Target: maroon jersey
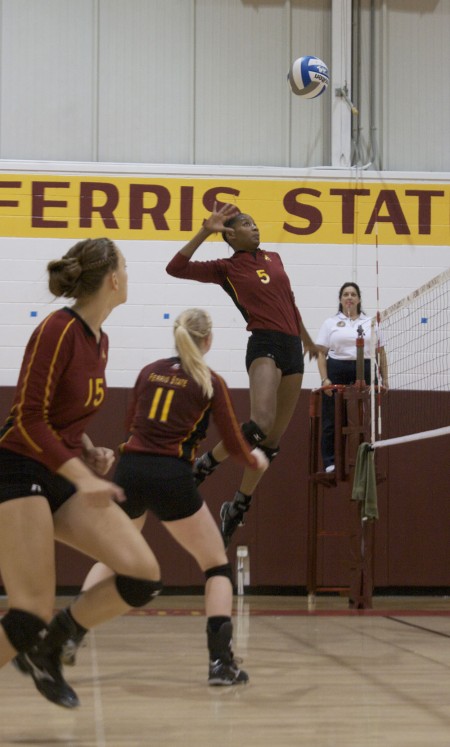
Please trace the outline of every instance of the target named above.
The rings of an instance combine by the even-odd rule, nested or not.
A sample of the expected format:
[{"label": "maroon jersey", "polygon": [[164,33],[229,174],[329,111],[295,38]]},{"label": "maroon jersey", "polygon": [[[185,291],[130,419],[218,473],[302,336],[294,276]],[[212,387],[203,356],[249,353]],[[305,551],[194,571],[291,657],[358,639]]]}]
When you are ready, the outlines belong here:
[{"label": "maroon jersey", "polygon": [[246,320],[248,330],[263,329],[279,331],[294,336],[300,335],[300,314],[296,305],[289,278],[285,271],[279,254],[258,249],[254,252],[239,251],[229,258],[206,261],[192,261],[181,253],[176,254],[166,267],[168,274],[176,277],[221,285],[231,298]]},{"label": "maroon jersey", "polygon": [[0,432],[0,446],[15,452],[35,459],[54,471],[71,458],[82,455],[81,439],[88,423],[104,400],[106,392],[105,370],[108,354],[108,337],[102,332],[99,344],[90,329],[76,313],[67,307],[48,315],[34,331],[26,347],[11,413]]},{"label": "maroon jersey", "polygon": [[121,446],[121,452],[137,452],[178,457],[193,462],[199,443],[205,438],[211,412],[227,451],[240,463],[252,467],[257,466],[255,457],[251,454],[250,447],[243,437],[230,400],[229,392],[225,383],[219,375],[212,371],[213,396],[210,400],[203,392],[200,386],[182,369],[180,359],[175,357],[156,361],[144,367],[137,378],[130,407],[127,426],[131,434],[126,443]]}]

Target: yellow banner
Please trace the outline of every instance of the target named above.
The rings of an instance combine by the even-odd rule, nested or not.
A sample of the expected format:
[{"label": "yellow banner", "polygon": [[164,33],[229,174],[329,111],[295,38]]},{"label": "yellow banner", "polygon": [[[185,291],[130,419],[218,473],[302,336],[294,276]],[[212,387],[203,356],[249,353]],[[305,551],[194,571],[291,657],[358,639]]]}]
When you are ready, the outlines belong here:
[{"label": "yellow banner", "polygon": [[445,245],[450,243],[450,185],[425,182],[386,183],[366,180],[342,181],[303,179],[296,180],[272,179],[205,178],[197,176],[186,178],[16,174],[2,174],[0,180],[0,235],[14,237],[31,237],[80,238],[103,235],[115,239],[188,241],[211,210],[215,201],[233,203],[252,216],[260,228],[263,243],[358,244],[380,244]]}]

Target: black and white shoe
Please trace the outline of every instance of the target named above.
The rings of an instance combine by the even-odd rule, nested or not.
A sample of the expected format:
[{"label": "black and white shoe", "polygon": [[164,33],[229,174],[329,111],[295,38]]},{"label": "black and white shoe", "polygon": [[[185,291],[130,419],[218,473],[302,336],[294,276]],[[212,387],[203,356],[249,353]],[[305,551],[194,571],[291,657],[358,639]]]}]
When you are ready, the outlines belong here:
[{"label": "black and white shoe", "polygon": [[69,666],[75,666],[76,662],[76,656],[78,651],[82,644],[84,639],[84,635],[81,635],[78,639],[74,638],[68,639],[62,646],[60,654],[60,661],[62,665]]},{"label": "black and white shoe", "polygon": [[60,652],[56,651],[49,654],[45,654],[36,650],[25,653],[18,653],[13,662],[14,666],[22,673],[31,675],[38,691],[49,701],[63,707],[72,709],[80,705],[79,700],[75,692],[65,680],[62,674],[62,668],[59,660]]},{"label": "black and white shoe", "polygon": [[239,526],[243,526],[244,522],[244,513],[235,509],[232,502],[224,502],[221,507],[220,512],[221,527],[220,527],[223,540],[226,548],[227,548],[234,533]]},{"label": "black and white shoe", "polygon": [[210,661],[209,666],[208,684],[214,686],[229,686],[241,684],[246,684],[249,680],[248,674],[243,670],[239,669],[237,662],[234,658],[228,664],[219,659],[215,661]]},{"label": "black and white shoe", "polygon": [[238,490],[232,502],[228,501],[223,503],[220,510],[220,528],[225,547],[227,548],[232,537],[237,528],[244,525],[244,515],[250,509],[251,496],[246,496]]},{"label": "black and white shoe", "polygon": [[208,621],[207,630],[209,657],[209,667],[208,684],[215,686],[228,686],[247,683],[249,680],[247,673],[239,668],[238,661],[234,656],[232,645],[232,636],[233,628],[231,620],[225,621],[215,633],[211,628],[209,619]]}]

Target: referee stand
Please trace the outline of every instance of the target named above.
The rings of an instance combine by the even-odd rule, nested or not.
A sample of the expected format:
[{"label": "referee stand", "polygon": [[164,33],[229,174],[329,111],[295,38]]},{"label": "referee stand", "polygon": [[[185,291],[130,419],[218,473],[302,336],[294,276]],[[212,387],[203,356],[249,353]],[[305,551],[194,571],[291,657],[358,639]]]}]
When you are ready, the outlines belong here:
[{"label": "referee stand", "polygon": [[[350,386],[335,384],[312,391],[310,397],[310,424],[308,502],[307,571],[308,607],[314,609],[316,596],[319,592],[337,592],[348,596],[349,609],[372,609],[374,553],[374,521],[365,517],[362,503],[358,500],[351,500],[353,490],[358,451],[361,444],[370,442],[371,420],[370,388],[364,380],[363,348],[358,343],[362,336],[357,339],[357,382]],[[348,585],[344,587],[320,585],[318,581],[318,544],[330,537],[348,539]],[[340,483],[348,483],[350,509],[345,531],[325,530],[319,523],[319,491],[319,486],[324,486],[331,497]],[[323,472],[319,467],[322,401],[324,390],[333,390],[335,402],[335,471],[330,473]],[[386,478],[377,475],[377,483]]]}]

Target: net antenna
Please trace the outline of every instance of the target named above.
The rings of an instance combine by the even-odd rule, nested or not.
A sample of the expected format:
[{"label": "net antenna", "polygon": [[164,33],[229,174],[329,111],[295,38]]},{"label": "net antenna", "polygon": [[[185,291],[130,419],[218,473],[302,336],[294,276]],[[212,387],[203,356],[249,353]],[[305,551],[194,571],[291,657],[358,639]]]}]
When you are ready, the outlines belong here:
[{"label": "net antenna", "polygon": [[[379,272],[379,255],[378,232],[378,220],[375,224],[375,254],[376,276],[376,323],[375,328],[377,333],[374,337],[374,325],[372,321],[371,340],[371,371],[370,380],[371,424],[371,442],[375,443],[378,426],[378,438],[381,438],[382,428],[382,419],[381,396],[382,392],[381,388],[376,386],[376,382],[380,380],[380,365],[381,353],[380,316]],[[378,414],[378,424],[376,421],[376,414]]]},{"label": "net antenna", "polygon": [[381,416],[378,417],[378,428],[374,429],[375,418],[372,417],[372,444],[374,448],[450,434],[450,269],[448,269],[381,313],[377,312],[377,319],[372,319],[371,350],[372,368],[380,372],[380,355],[385,355],[389,374],[389,397],[378,398],[379,387],[371,386],[371,403],[372,415],[383,406],[383,427],[387,431],[388,438],[381,438]]}]

